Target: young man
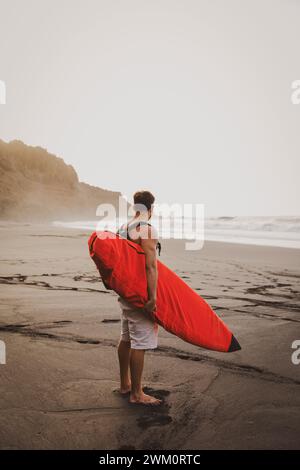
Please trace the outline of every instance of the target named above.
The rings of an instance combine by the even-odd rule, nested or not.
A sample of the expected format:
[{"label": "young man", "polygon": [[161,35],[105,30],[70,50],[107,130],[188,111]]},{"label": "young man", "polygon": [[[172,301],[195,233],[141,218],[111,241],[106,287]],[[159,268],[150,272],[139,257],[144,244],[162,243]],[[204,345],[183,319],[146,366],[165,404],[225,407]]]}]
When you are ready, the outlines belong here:
[{"label": "young man", "polygon": [[148,291],[148,300],[143,310],[135,308],[119,296],[119,301],[122,312],[121,327],[121,336],[118,348],[118,353],[120,369],[120,393],[125,395],[130,394],[129,402],[134,403],[148,405],[159,405],[161,401],[152,396],[145,394],[142,387],[142,375],[143,371],[145,350],[150,349],[155,349],[157,346],[158,332],[158,326],[154,321],[151,315],[155,308],[156,304],[157,274],[156,247],[158,242],[156,230],[150,225],[149,221],[152,215],[153,205],[155,198],[149,191],[139,191],[134,194],[134,203],[135,215],[128,223],[119,229],[119,234],[141,245],[145,253],[147,285]]}]

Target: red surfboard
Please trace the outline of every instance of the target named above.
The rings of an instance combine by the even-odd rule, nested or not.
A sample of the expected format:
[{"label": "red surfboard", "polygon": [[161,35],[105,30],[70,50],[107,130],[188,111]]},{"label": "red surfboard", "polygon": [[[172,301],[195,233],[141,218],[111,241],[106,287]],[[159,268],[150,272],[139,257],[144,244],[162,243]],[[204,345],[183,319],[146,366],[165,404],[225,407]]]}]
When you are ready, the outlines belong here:
[{"label": "red surfboard", "polygon": [[[225,324],[212,309],[204,299],[200,296],[179,277],[161,262],[157,260],[158,274],[157,296],[156,309],[153,313],[155,321],[168,331],[188,342],[204,348],[224,352],[232,352],[241,349],[239,343]],[[90,255],[97,267],[105,287],[114,291],[132,305],[142,309],[148,299],[145,263],[145,254],[141,246],[109,231],[93,232],[88,242]]]}]

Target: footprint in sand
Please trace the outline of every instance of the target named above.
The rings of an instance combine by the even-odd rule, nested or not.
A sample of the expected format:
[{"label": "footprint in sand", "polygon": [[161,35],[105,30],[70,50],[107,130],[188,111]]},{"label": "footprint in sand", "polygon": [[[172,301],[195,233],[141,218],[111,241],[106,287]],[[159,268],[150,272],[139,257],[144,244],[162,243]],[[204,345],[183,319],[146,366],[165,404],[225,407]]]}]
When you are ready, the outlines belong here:
[{"label": "footprint in sand", "polygon": [[168,414],[170,407],[165,401],[165,399],[171,392],[162,389],[156,390],[149,387],[144,387],[144,392],[162,400],[162,404],[158,406],[145,406],[137,408],[142,411],[137,419],[137,423],[140,428],[146,429],[152,426],[163,426],[168,424],[173,421],[170,415]]}]

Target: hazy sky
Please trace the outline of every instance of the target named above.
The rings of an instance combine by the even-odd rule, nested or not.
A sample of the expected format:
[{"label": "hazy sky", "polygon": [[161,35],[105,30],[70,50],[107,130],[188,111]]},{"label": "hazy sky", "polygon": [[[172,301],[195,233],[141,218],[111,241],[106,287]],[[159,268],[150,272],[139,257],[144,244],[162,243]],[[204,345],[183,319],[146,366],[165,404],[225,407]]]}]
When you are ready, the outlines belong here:
[{"label": "hazy sky", "polygon": [[105,188],[119,190],[129,197],[136,189],[147,188],[156,194],[158,202],[196,202],[205,204],[206,215],[291,215],[300,213],[300,105],[291,104],[291,83],[300,78],[300,0],[174,0],[0,0],[0,79],[5,81],[7,89],[6,105],[0,105],[0,137],[4,140],[21,139],[27,144],[43,146],[74,166],[81,180]]}]

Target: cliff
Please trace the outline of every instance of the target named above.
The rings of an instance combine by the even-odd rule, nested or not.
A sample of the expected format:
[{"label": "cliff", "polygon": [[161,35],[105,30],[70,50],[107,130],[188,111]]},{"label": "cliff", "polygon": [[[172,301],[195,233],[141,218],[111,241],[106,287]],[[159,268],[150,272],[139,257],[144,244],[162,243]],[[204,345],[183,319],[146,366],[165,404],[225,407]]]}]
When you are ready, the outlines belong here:
[{"label": "cliff", "polygon": [[0,219],[23,221],[71,220],[80,219],[95,219],[97,206],[101,203],[110,203],[117,207],[120,193],[103,189],[79,182],[77,174],[73,167],[65,163],[63,159],[49,153],[43,148],[29,146],[20,141],[5,142],[0,139]]}]

